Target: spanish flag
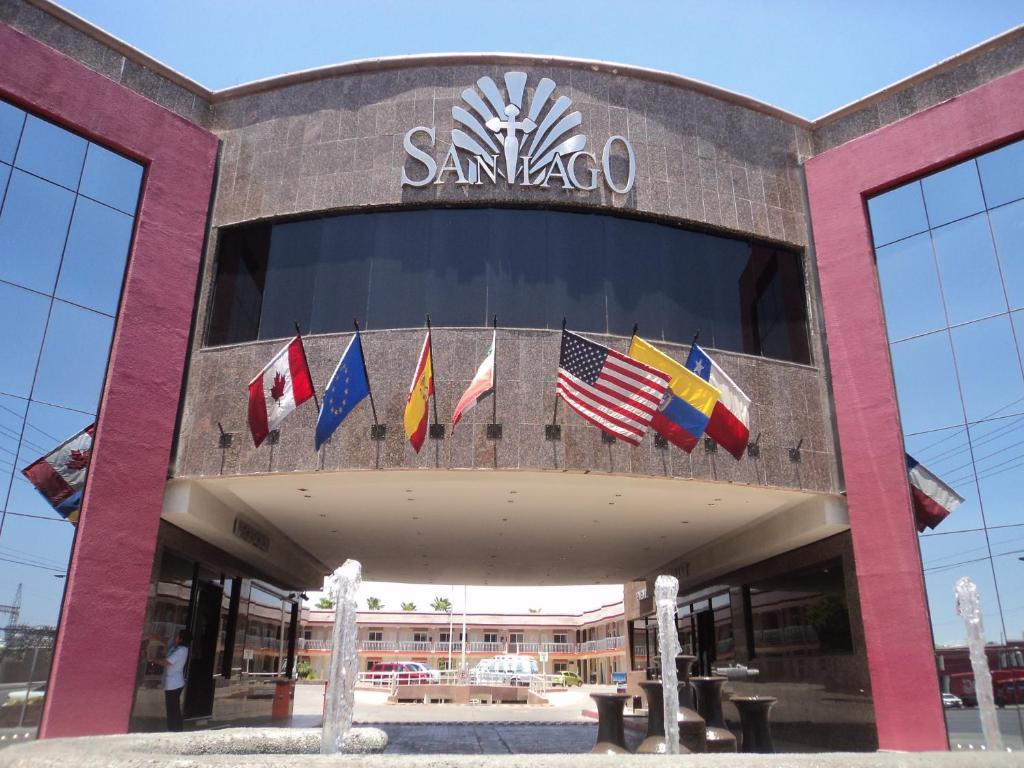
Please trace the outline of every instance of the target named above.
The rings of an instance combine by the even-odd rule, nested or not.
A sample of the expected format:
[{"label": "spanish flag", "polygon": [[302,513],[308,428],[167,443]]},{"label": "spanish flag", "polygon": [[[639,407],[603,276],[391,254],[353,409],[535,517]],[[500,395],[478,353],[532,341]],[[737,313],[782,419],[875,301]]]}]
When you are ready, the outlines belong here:
[{"label": "spanish flag", "polygon": [[671,376],[668,395],[651,421],[652,428],[670,442],[688,453],[696,446],[720,397],[720,391],[685,367],[638,336],[633,336],[628,354],[632,358],[652,366]]},{"label": "spanish flag", "polygon": [[405,431],[410,442],[417,454],[422,447],[427,431],[429,398],[434,392],[432,369],[431,336],[428,329],[424,342],[415,374],[411,383],[403,418]]}]

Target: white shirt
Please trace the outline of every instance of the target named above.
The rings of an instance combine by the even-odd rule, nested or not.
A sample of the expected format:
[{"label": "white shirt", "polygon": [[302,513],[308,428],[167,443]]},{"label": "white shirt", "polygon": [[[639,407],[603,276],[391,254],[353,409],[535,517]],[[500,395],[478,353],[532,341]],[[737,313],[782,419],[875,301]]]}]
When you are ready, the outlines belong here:
[{"label": "white shirt", "polygon": [[183,688],[185,684],[184,676],[185,666],[188,654],[188,648],[185,646],[171,646],[166,657],[167,666],[164,667],[162,679],[162,688],[165,690],[175,690]]}]

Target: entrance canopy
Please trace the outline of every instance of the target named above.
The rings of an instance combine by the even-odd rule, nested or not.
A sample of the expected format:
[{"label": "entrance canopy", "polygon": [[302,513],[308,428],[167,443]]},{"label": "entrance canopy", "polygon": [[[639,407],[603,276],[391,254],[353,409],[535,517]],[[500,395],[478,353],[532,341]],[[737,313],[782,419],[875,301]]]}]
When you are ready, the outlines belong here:
[{"label": "entrance canopy", "polygon": [[320,577],[350,557],[362,561],[364,579],[415,583],[515,585],[610,584],[641,578],[668,564],[691,558],[706,568],[738,567],[846,529],[845,501],[837,496],[753,486],[677,479],[559,472],[426,470],[327,472],[178,480],[169,483],[162,517],[252,563],[287,587],[319,588]]}]

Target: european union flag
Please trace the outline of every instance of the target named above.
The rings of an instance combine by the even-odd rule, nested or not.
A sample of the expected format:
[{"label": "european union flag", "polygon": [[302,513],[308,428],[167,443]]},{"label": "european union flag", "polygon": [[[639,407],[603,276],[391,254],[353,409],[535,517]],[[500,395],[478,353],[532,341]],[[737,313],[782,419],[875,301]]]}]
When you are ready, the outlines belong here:
[{"label": "european union flag", "polygon": [[357,331],[344,352],[324,392],[323,401],[316,425],[315,438],[316,451],[331,437],[333,433],[355,406],[369,394],[369,384],[363,358],[360,335]]}]

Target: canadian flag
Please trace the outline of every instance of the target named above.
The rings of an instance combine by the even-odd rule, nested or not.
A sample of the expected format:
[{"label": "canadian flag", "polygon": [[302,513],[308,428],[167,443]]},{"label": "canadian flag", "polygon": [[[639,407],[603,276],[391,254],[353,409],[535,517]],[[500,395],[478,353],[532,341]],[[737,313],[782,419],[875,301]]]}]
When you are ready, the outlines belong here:
[{"label": "canadian flag", "polygon": [[296,407],[312,397],[314,392],[303,346],[301,336],[297,335],[278,352],[261,372],[249,383],[248,421],[255,445],[259,447],[272,430],[276,429],[280,424]]}]

